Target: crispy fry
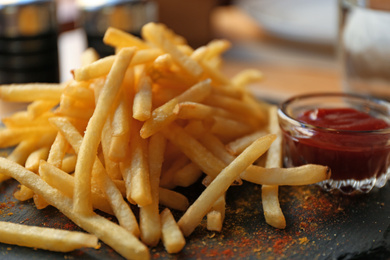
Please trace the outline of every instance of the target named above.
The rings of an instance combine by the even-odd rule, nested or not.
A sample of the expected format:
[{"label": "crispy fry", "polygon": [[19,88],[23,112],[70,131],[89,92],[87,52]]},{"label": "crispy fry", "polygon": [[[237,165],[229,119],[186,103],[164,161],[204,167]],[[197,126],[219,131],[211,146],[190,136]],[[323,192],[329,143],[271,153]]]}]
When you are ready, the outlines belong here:
[{"label": "crispy fry", "polygon": [[84,247],[98,248],[98,240],[96,236],[88,234],[82,232],[62,230],[53,228],[37,227],[0,221],[0,242],[3,243],[42,249],[61,252],[67,252]]},{"label": "crispy fry", "polygon": [[189,206],[189,202],[187,198],[183,195],[175,191],[159,187],[159,203],[169,208],[181,211],[186,211]]},{"label": "crispy fry", "polygon": [[58,103],[58,101],[54,100],[55,101],[49,100],[36,100],[27,106],[27,112],[29,117],[33,119],[35,119],[37,118],[46,112],[47,112],[54,108]]},{"label": "crispy fry", "polygon": [[263,73],[257,70],[253,69],[248,69],[241,71],[239,74],[235,75],[233,79],[232,80],[232,84],[237,88],[242,90],[244,87],[253,82],[262,80],[263,76]]},{"label": "crispy fry", "polygon": [[95,103],[94,94],[93,90],[87,87],[84,87],[82,83],[78,81],[76,85],[76,83],[72,84],[69,84],[64,90],[63,94],[78,101],[83,103],[84,104],[88,107],[94,107]]},{"label": "crispy fry", "polygon": [[75,183],[74,210],[83,214],[92,214],[92,206],[90,196],[91,185],[90,182],[90,178],[95,157],[100,140],[102,130],[106,119],[110,110],[110,106],[114,101],[120,88],[126,70],[134,53],[134,49],[130,48],[129,49],[125,48],[119,53],[107,78],[105,86],[103,88],[94,112],[90,120],[85,133],[82,144],[81,144],[75,171],[76,182]]},{"label": "crispy fry", "polygon": [[21,201],[25,201],[31,199],[33,197],[34,193],[32,190],[23,185],[21,185],[19,189],[14,193],[14,197],[18,200]]},{"label": "crispy fry", "polygon": [[[39,171],[40,175],[45,181],[47,183],[58,190],[66,196],[73,199],[74,185],[74,177],[61,170],[54,166],[44,161],[41,161]],[[110,205],[107,200],[100,191],[92,190],[92,201],[93,207],[109,214],[114,215]]]},{"label": "crispy fry", "polygon": [[150,119],[146,120],[140,132],[141,136],[144,138],[146,138],[161,130],[165,126],[172,122],[176,119],[176,114],[175,108],[178,103],[187,101],[200,102],[210,94],[211,90],[210,80],[204,80],[193,86],[178,96],[161,106],[157,108],[152,112],[152,116]]},{"label": "crispy fry", "polygon": [[328,179],[330,176],[330,170],[328,167],[320,165],[310,164],[292,168],[265,168],[258,166],[254,166],[248,167],[248,169],[239,176],[244,180],[263,185],[281,185],[279,186],[287,185],[291,186],[302,185],[307,185],[312,184]]},{"label": "crispy fry", "polygon": [[118,47],[135,46],[139,48],[140,49],[145,49],[149,47],[148,45],[138,38],[121,30],[111,27],[109,27],[106,31],[103,40],[104,43],[110,45],[114,47]]},{"label": "crispy fry", "polygon": [[183,235],[172,214],[168,208],[167,208],[162,211],[160,215],[162,228],[162,239],[164,246],[166,249],[168,253],[176,253],[180,251],[185,245],[185,239]]},{"label": "crispy fry", "polygon": [[207,230],[220,232],[222,229],[222,224],[223,222],[221,212],[213,210],[208,213],[207,214]]},{"label": "crispy fry", "polygon": [[[121,193],[113,182],[108,176],[103,166],[95,154],[95,159],[93,165],[93,169],[101,189],[104,193],[120,224],[130,232],[136,236],[140,235],[139,234],[139,228],[134,215],[127,203],[124,201]],[[83,137],[65,120],[54,120],[53,118],[52,122],[58,127],[61,132],[67,139],[69,143],[78,154],[81,150],[82,143]],[[92,196],[90,196],[91,206],[93,205]],[[73,198],[77,195],[75,188]]]},{"label": "crispy fry", "polygon": [[240,154],[243,150],[247,147],[255,140],[267,134],[267,132],[263,130],[259,130],[259,131],[254,132],[247,135],[242,136],[237,139],[232,141],[226,145],[226,148],[231,154],[236,155]]},{"label": "crispy fry", "polygon": [[99,55],[96,51],[95,49],[91,48],[87,48],[81,55],[81,62],[82,66],[84,66],[96,61],[97,60],[99,59]]},{"label": "crispy fry", "polygon": [[220,232],[222,229],[223,223],[225,216],[225,205],[226,203],[225,198],[225,194],[223,194],[213,205],[211,210],[207,215],[207,229],[209,230],[216,231]]},{"label": "crispy fry", "polygon": [[0,171],[19,181],[22,184],[30,188],[37,194],[41,195],[47,201],[58,209],[69,218],[82,228],[96,236],[123,256],[127,258],[136,259],[150,259],[150,255],[146,246],[143,245],[137,238],[120,226],[94,213],[92,213],[88,216],[76,213],[73,209],[72,200],[47,184],[37,175],[27,170],[23,167],[11,161],[4,158],[0,158]]},{"label": "crispy fry", "polygon": [[[114,63],[115,58],[114,54],[100,59],[94,62],[77,69],[73,71],[75,80],[80,81],[85,81],[107,76]],[[132,66],[149,62],[151,62],[158,57],[161,53],[161,51],[154,49],[149,49],[147,50],[138,50],[135,54],[130,64]]]},{"label": "crispy fry", "polygon": [[173,177],[173,184],[176,186],[187,187],[193,184],[202,176],[202,172],[200,168],[195,164],[191,162],[192,163],[189,163],[183,167],[176,171]]},{"label": "crispy fry", "polygon": [[[283,229],[286,227],[286,221],[280,206],[278,196],[278,185],[262,185],[262,202],[265,219],[268,224],[276,228]],[[269,109],[269,132],[275,134],[277,137],[267,152],[267,156],[265,164],[265,168],[278,168],[282,167],[282,139],[281,132],[279,128],[277,114],[277,108],[278,107],[274,106]]]},{"label": "crispy fry", "polygon": [[178,223],[185,236],[189,236],[207,213],[215,202],[228,188],[241,173],[259,157],[264,154],[277,136],[272,135],[268,135],[257,140],[240,154],[234,161],[225,168],[221,172],[202,193],[197,199],[189,208],[181,218]]},{"label": "crispy fry", "polygon": [[133,110],[133,118],[134,118],[140,121],[144,121],[150,118],[152,110],[152,83],[149,77],[145,76],[143,78],[138,81],[137,91],[134,97]]},{"label": "crispy fry", "polygon": [[148,149],[149,157],[149,173],[152,198],[152,203],[146,206],[140,207],[140,212],[139,216],[140,220],[141,240],[146,244],[150,246],[156,246],[160,240],[161,234],[161,225],[159,215],[159,183],[162,165],[163,164],[166,141],[164,137],[160,134],[156,134],[151,137],[149,143]]},{"label": "crispy fry", "polygon": [[156,45],[161,49],[171,55],[173,59],[184,71],[190,75],[195,78],[199,78],[203,72],[201,66],[195,61],[183,53],[167,35],[169,33],[163,25],[154,23],[149,23],[144,25],[142,29],[142,35],[146,40],[151,42]]},{"label": "crispy fry", "polygon": [[0,86],[0,97],[2,100],[16,102],[30,102],[38,100],[48,100],[60,102],[59,101],[62,93],[65,86],[60,84],[38,83],[31,83],[33,84],[20,85],[16,84]]},{"label": "crispy fry", "polygon": [[223,162],[217,158],[198,141],[190,135],[186,133],[184,129],[174,123],[172,123],[169,128],[162,129],[162,132],[167,139],[178,147],[189,159],[200,167],[202,171],[211,176],[216,177],[219,173],[225,166]]},{"label": "crispy fry", "polygon": [[148,155],[148,140],[140,137],[139,132],[140,127],[140,123],[134,121],[134,127],[130,142],[130,153],[131,177],[130,186],[131,187],[127,186],[127,197],[136,202],[140,206],[145,206],[152,203],[152,197],[150,184],[149,169],[149,164],[147,159]]},{"label": "crispy fry", "polygon": [[70,173],[74,172],[77,159],[77,157],[74,153],[73,155],[69,155],[64,157],[61,168],[64,172]]},{"label": "crispy fry", "polygon": [[40,159],[41,160],[46,160],[49,154],[50,147],[42,147],[38,149],[29,154],[29,155],[26,160],[25,165],[25,167],[26,169],[31,171],[37,173],[39,166]]}]

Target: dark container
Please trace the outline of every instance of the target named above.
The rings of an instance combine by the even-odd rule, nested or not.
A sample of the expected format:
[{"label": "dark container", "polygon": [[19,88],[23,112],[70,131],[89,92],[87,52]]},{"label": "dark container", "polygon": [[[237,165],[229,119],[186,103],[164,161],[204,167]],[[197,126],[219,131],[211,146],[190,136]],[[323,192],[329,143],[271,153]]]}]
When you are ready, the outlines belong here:
[{"label": "dark container", "polygon": [[59,82],[59,69],[58,46],[57,40],[58,36],[58,29],[56,15],[56,5],[54,0],[21,0],[6,4],[0,4],[0,84],[23,83],[36,82],[55,83]]}]

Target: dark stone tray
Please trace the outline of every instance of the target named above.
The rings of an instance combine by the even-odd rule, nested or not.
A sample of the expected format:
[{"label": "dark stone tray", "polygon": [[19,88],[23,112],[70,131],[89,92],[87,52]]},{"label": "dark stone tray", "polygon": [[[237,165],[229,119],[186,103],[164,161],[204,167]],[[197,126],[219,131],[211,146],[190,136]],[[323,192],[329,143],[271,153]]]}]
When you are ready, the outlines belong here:
[{"label": "dark stone tray", "polygon": [[[290,187],[280,187],[280,202],[287,221],[287,229],[279,230],[266,225],[264,218],[261,201],[261,186],[245,182],[242,186],[234,186],[229,189],[227,195],[227,206],[225,222],[221,233],[207,231],[203,222],[188,239],[185,247],[179,254],[171,255],[167,254],[161,244],[150,250],[153,259],[289,259],[390,259],[390,187],[389,182],[384,188],[374,190],[369,194],[348,196],[337,193],[328,193],[321,190],[318,186]],[[32,201],[22,202],[16,201],[12,195],[17,188],[18,182],[11,180],[0,184],[0,220],[33,225],[53,227],[74,230],[80,229],[53,207],[49,207],[43,210],[37,210]],[[77,250],[66,254],[2,244],[0,242],[0,259],[123,259],[110,248],[103,244],[99,250],[89,249]],[[199,184],[182,190],[192,202],[202,190],[202,186]],[[181,212],[174,212],[176,219],[180,217]]]}]

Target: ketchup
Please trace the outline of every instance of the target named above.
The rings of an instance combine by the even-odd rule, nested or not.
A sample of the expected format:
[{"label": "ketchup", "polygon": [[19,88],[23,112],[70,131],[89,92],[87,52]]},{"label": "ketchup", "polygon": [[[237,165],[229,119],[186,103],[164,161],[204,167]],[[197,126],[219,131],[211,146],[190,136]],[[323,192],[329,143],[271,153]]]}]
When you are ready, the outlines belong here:
[{"label": "ketchup", "polygon": [[372,131],[389,128],[390,126],[386,121],[373,117],[366,113],[350,108],[321,108],[306,111],[297,118],[300,122],[315,126],[315,128],[306,127],[304,133],[293,136],[284,131],[285,157],[290,158],[290,164],[296,166],[309,163],[326,165],[331,168],[333,180],[346,180],[350,179],[361,180],[381,175],[386,172],[390,164],[390,146],[388,143],[390,139],[390,134]]}]

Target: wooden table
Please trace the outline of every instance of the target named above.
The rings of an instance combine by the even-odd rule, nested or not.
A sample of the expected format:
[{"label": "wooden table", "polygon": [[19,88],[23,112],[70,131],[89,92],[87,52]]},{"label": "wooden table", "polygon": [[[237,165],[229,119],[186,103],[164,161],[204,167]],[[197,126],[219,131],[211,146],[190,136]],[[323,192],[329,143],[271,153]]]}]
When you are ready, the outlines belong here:
[{"label": "wooden table", "polygon": [[268,100],[279,101],[292,96],[304,93],[315,92],[338,92],[342,90],[341,84],[340,69],[335,46],[325,45],[316,45],[293,41],[279,38],[266,31],[238,8],[233,6],[216,8],[212,16],[212,25],[214,29],[215,38],[226,38],[232,42],[232,49],[227,53],[224,68],[225,73],[230,76],[246,68],[255,68],[261,70],[265,76],[264,80],[260,83],[250,86],[255,95]]}]

